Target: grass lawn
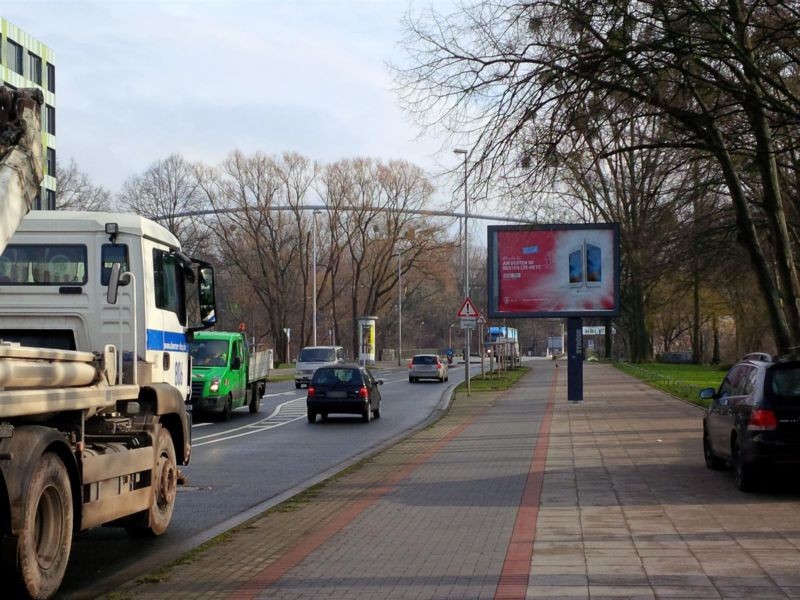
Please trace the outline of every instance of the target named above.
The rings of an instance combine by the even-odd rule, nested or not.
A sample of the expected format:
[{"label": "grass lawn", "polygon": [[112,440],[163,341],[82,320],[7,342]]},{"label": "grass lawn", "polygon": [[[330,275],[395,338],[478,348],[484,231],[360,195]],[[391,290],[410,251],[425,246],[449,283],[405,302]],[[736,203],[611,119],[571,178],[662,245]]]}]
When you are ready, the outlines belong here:
[{"label": "grass lawn", "polygon": [[707,406],[707,401],[700,400],[698,396],[700,389],[708,387],[718,388],[728,369],[727,367],[723,367],[708,365],[697,365],[654,363],[633,364],[629,363],[615,363],[617,368],[653,386],[686,400],[701,406]]},{"label": "grass lawn", "polygon": [[[514,369],[503,371],[499,373],[473,376],[471,378],[471,392],[500,391],[507,390],[526,373],[530,368],[522,366]],[[463,382],[456,387],[456,392],[466,392],[466,384]]]}]

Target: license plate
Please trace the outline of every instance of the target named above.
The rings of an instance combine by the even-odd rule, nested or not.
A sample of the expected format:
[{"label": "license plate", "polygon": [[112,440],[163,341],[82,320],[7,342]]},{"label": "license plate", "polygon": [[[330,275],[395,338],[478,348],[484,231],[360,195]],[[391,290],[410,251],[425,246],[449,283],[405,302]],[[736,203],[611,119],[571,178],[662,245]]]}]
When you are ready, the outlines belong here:
[{"label": "license plate", "polygon": [[327,393],[327,397],[332,398],[343,398],[347,397],[347,393],[344,391],[331,391]]}]

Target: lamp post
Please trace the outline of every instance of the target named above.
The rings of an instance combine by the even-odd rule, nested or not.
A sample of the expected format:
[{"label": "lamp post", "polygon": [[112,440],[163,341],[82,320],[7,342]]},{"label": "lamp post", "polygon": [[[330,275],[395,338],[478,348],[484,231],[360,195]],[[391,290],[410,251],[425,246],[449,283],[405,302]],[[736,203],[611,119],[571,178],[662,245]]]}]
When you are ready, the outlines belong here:
[{"label": "lamp post", "polygon": [[418,337],[417,341],[418,351],[421,351],[422,347],[421,342],[421,335],[422,326],[425,324],[424,321],[420,321],[418,328]]},{"label": "lamp post", "polygon": [[449,324],[449,336],[448,349],[452,349],[452,332],[453,324]]},{"label": "lamp post", "polygon": [[317,346],[317,259],[317,246],[316,223],[316,216],[321,212],[318,210],[314,210],[312,214],[312,246],[313,266],[312,270],[313,274],[312,292],[312,333],[313,345]]},{"label": "lamp post", "polygon": [[398,259],[398,357],[397,362],[398,366],[402,366],[402,282],[401,278],[402,274],[401,264],[402,251],[398,249],[397,251]]},{"label": "lamp post", "polygon": [[[468,216],[469,212],[468,207],[467,182],[468,171],[467,170],[467,162],[468,152],[466,149],[456,148],[452,152],[463,156],[464,174],[464,201],[465,205],[464,218],[464,290],[465,298],[469,298],[469,275],[468,252]],[[470,373],[470,328],[465,328],[465,376],[468,396],[471,396]]]}]

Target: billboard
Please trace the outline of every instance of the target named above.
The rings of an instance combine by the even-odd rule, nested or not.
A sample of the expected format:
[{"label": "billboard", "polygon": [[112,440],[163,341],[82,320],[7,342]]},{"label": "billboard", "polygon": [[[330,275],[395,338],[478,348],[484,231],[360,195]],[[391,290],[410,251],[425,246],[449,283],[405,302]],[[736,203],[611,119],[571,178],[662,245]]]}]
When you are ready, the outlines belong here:
[{"label": "billboard", "polygon": [[489,299],[488,316],[492,318],[505,317],[568,317],[617,316],[619,312],[619,229],[617,224],[578,224],[568,225],[488,226],[488,281]]}]

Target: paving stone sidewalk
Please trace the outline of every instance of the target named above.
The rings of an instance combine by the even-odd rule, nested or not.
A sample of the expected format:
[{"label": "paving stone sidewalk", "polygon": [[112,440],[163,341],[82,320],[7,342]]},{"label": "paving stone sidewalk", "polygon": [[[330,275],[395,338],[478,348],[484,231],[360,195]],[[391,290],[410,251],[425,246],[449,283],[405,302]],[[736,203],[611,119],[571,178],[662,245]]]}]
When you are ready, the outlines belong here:
[{"label": "paving stone sidewalk", "polygon": [[[729,473],[708,471],[703,464],[700,436],[701,411],[632,379],[608,365],[585,364],[585,403],[566,402],[566,367],[538,360],[529,374],[507,393],[460,395],[446,417],[320,487],[249,522],[171,568],[127,584],[106,598],[117,600],[128,598],[498,598],[800,598],[800,493],[794,485],[753,495],[736,491]],[[528,536],[532,553],[522,566],[525,577],[513,576],[515,539],[524,547]],[[532,523],[518,517],[536,515]],[[497,588],[506,579],[515,585]]]}]

